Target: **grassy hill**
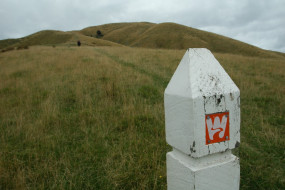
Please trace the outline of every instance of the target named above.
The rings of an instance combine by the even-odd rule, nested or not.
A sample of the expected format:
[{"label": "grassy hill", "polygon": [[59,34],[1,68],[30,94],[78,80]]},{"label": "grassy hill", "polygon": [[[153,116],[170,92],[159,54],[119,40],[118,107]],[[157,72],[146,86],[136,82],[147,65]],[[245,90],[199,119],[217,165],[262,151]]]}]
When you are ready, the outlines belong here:
[{"label": "grassy hill", "polygon": [[147,30],[157,24],[149,23],[118,23],[114,24],[109,24],[91,27],[89,27],[80,31],[82,34],[90,36],[96,36],[96,32],[99,30],[101,31],[103,35],[102,39],[115,42],[126,45],[127,46],[132,46],[134,42],[138,39],[140,39],[142,34]]},{"label": "grassy hill", "polygon": [[25,38],[21,41],[21,45],[31,46],[34,45],[46,45],[59,44],[67,42],[72,36],[71,34],[65,32],[57,31],[47,30],[45,31],[41,31],[29,36]]},{"label": "grassy hill", "polygon": [[0,40],[0,50],[3,49],[4,49],[13,45],[21,41],[21,39],[8,39],[4,40]]},{"label": "grassy hill", "polygon": [[92,46],[111,46],[118,47],[122,47],[125,45],[119,44],[114,42],[101,39],[92,37],[85,35],[84,35],[79,32],[74,31],[69,33],[73,34],[72,35],[72,37],[68,42],[64,43],[71,46],[74,46],[79,39],[83,45]]},{"label": "grassy hill", "polygon": [[70,34],[65,32],[49,30],[44,30],[46,31],[41,31],[23,38],[11,40],[2,40],[0,41],[0,45],[1,49],[8,48],[26,47],[36,45],[48,45],[61,44],[67,42],[73,36]]},{"label": "grassy hill", "polygon": [[[138,23],[116,23],[90,27],[77,31],[66,32],[56,31],[41,31],[26,37],[20,39],[8,40],[0,40],[0,49],[23,47],[34,45],[58,45],[67,44],[72,46],[75,45],[77,40],[81,40],[83,45],[94,46],[125,46],[136,47],[168,49],[206,48],[210,49],[212,52],[236,54],[250,56],[273,57],[285,57],[285,54],[271,51],[267,51],[251,45],[223,36],[185,26],[173,23],[164,23],[158,24],[143,22]],[[97,31],[101,31],[102,36],[97,36]]]},{"label": "grassy hill", "polygon": [[[275,52],[266,51],[251,45],[226,37],[212,33],[177,24],[173,23],[163,23],[159,24],[147,23],[120,23],[116,24],[109,24],[91,27],[89,27],[80,31],[83,35],[94,36],[99,29],[103,35],[102,39],[115,42],[121,44],[128,46],[135,47],[171,49],[203,48],[207,48],[214,52],[225,53],[230,53],[251,56],[257,56],[270,57],[279,56],[279,54]],[[284,57],[284,54],[280,55]]]},{"label": "grassy hill", "polygon": [[0,41],[0,49],[7,50],[12,50],[16,48],[19,49],[28,48],[29,46],[42,45],[51,45],[49,46],[66,45],[75,46],[78,40],[80,40],[84,45],[91,46],[120,46],[122,47],[123,45],[115,43],[115,42],[95,38],[87,36],[75,31],[70,32],[66,32],[50,30],[44,30],[46,31],[41,31],[23,38],[18,39],[14,39],[4,40]]}]

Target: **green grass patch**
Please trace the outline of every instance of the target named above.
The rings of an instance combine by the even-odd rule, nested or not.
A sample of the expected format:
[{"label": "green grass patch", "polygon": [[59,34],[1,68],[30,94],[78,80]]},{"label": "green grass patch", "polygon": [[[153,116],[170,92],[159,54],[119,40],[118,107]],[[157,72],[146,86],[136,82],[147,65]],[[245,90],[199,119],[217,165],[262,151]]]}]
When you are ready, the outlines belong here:
[{"label": "green grass patch", "polygon": [[[24,51],[14,51],[0,54],[0,156],[0,189],[167,189],[166,178],[166,153],[171,150],[165,139],[163,92],[185,51],[129,48],[101,47],[73,47],[57,46],[56,48],[44,46],[32,47]],[[284,59],[274,58],[250,57],[228,54],[214,54],[241,90],[241,145],[234,153],[239,155],[241,163],[241,189],[285,189],[284,145],[285,123]]]}]

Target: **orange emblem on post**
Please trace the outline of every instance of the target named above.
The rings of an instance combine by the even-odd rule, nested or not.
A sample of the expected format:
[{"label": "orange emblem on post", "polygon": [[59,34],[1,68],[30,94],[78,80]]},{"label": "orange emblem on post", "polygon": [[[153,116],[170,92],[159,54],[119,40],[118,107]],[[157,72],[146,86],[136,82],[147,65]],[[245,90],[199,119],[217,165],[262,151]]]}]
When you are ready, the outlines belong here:
[{"label": "orange emblem on post", "polygon": [[206,145],[224,141],[226,141],[230,140],[229,131],[229,112],[225,112],[221,113],[217,113],[205,115],[206,131]]}]

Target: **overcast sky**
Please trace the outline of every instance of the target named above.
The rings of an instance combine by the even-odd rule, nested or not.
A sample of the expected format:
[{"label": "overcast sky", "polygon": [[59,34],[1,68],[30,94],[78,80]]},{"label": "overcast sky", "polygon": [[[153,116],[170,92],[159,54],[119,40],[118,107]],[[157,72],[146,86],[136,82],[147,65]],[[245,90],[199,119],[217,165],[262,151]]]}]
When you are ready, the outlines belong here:
[{"label": "overcast sky", "polygon": [[68,31],[73,30],[79,30],[89,26],[93,26],[103,24],[121,22],[139,22],[144,21],[156,23],[169,22],[173,22],[200,29],[220,34],[266,49],[285,52],[285,0],[183,0],[84,0],[0,0],[0,39],[17,38],[25,36],[38,31],[48,29]]}]

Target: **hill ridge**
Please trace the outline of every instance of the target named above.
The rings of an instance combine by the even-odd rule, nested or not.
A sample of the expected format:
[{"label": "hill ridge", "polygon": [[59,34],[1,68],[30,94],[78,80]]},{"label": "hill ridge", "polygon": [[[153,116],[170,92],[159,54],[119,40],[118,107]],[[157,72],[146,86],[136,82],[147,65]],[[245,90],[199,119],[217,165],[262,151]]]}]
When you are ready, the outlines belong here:
[{"label": "hill ridge", "polygon": [[[43,30],[22,38],[14,39],[0,40],[0,49],[13,48],[21,46],[42,45],[76,45],[76,41],[81,40],[83,45],[94,46],[124,46],[148,48],[177,49],[200,48],[206,48],[212,51],[212,52],[236,54],[247,56],[276,57],[285,57],[284,53],[265,50],[255,46],[221,35],[186,26],[184,25],[171,22],[160,23],[140,22],[126,22],[122,23],[113,23],[87,27],[78,31],[69,31],[65,32],[56,30]],[[97,36],[98,29],[103,35],[101,36]]]}]

